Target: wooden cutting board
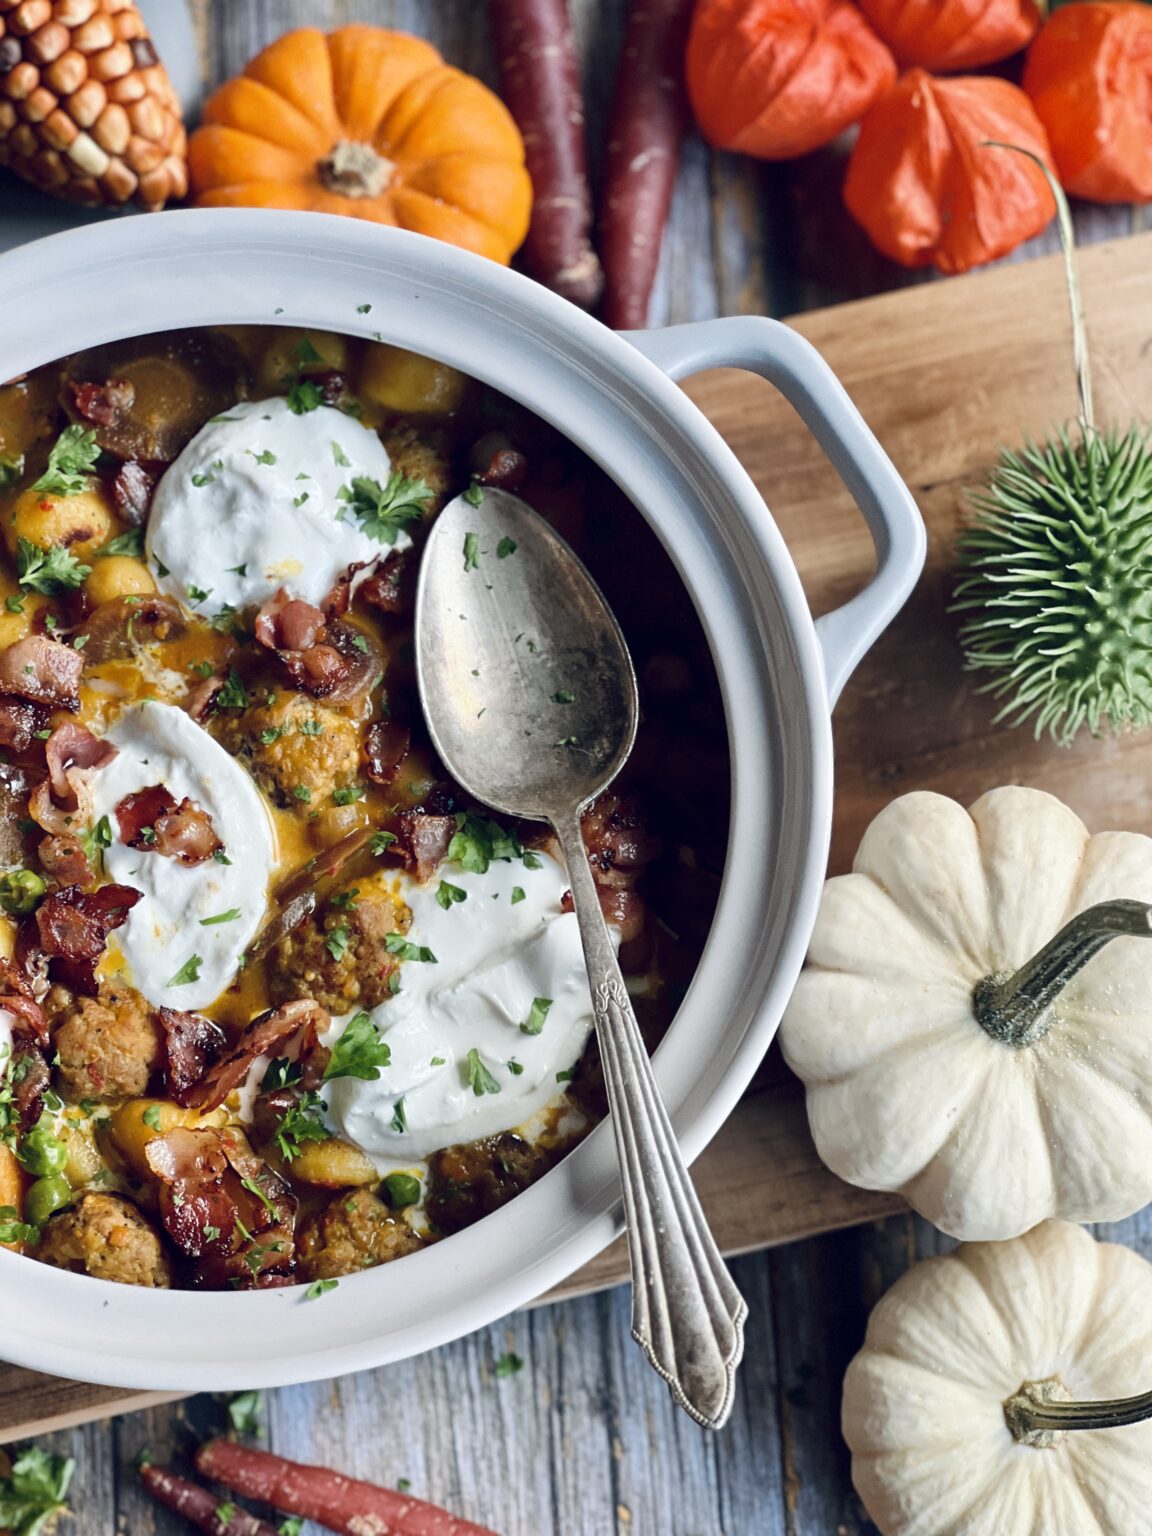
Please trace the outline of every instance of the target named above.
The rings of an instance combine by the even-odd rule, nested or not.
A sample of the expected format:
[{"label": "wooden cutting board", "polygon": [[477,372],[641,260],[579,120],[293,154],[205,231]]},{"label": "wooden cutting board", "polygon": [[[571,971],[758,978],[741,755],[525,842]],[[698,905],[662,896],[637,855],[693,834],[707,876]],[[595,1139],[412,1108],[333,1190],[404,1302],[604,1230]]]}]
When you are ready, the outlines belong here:
[{"label": "wooden cutting board", "polygon": [[[1076,401],[1061,267],[1054,257],[807,314],[794,322],[835,368],[918,498],[929,528],[928,566],[911,602],[854,676],[836,712],[837,801],[832,848],[832,870],[846,869],[866,824],[893,796],[912,788],[931,788],[969,801],[996,784],[1018,782],[1047,788],[1070,803],[1093,829],[1120,826],[1152,832],[1152,737],[1086,742],[1065,750],[994,725],[995,706],[976,694],[962,670],[950,616],[951,554],[967,487],[980,480],[1001,444],[1017,445],[1075,414]],[[769,1246],[887,1215],[901,1208],[898,1198],[853,1190],[821,1168],[808,1135],[800,1089],[773,1053],[760,1080],[695,1166],[698,1185],[720,1243],[728,1254]],[[791,549],[816,613],[835,607],[859,589],[872,567],[872,549],[859,514],[789,407],[763,382],[733,371],[718,371],[689,382],[687,390],[727,438],[766,497]],[[1081,257],[1101,423],[1152,415],[1152,234],[1091,248]],[[55,1380],[0,1365],[0,1441],[160,1401],[165,1395],[132,1393]],[[626,1277],[626,1257],[618,1243],[541,1301],[557,1299],[617,1283]]]}]

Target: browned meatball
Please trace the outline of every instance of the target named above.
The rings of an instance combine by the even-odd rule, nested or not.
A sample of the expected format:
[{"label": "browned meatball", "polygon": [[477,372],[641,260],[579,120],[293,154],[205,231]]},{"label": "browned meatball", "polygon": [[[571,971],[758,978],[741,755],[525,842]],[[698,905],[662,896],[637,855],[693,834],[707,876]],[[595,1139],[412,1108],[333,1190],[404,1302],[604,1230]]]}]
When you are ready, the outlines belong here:
[{"label": "browned meatball", "polygon": [[160,1041],[148,1003],[129,987],[105,988],[97,998],[76,997],[66,1010],[55,1032],[54,1045],[58,1058],[57,1087],[64,1098],[74,1103],[87,1099],[113,1101],[143,1095],[160,1060]]},{"label": "browned meatball", "polygon": [[429,1158],[429,1182],[425,1210],[435,1230],[446,1234],[456,1232],[502,1206],[545,1173],[561,1152],[534,1146],[511,1132],[499,1136],[443,1149]]},{"label": "browned meatball", "polygon": [[324,1209],[305,1218],[298,1230],[297,1251],[301,1273],[307,1280],[335,1278],[388,1262],[418,1250],[425,1242],[406,1222],[394,1218],[385,1204],[371,1191],[363,1188],[336,1196]]},{"label": "browned meatball", "polygon": [[333,902],[282,940],[272,951],[268,972],[272,1000],[277,1004],[310,997],[337,1016],[356,1008],[374,1008],[393,995],[393,980],[401,961],[387,950],[387,936],[408,931],[412,915],[403,900],[387,887],[377,882],[347,887]]},{"label": "browned meatball", "polygon": [[153,1288],[169,1288],[172,1275],[157,1232],[129,1201],[111,1195],[91,1193],[84,1195],[76,1207],[50,1218],[34,1251],[36,1258],[52,1266],[114,1282]]},{"label": "browned meatball", "polygon": [[244,759],[252,775],[278,803],[306,814],[330,797],[334,789],[357,781],[361,759],[360,733],[356,724],[345,715],[302,694],[281,688],[274,690],[273,703],[254,706],[239,714],[225,710],[213,726],[222,744],[229,752]]}]

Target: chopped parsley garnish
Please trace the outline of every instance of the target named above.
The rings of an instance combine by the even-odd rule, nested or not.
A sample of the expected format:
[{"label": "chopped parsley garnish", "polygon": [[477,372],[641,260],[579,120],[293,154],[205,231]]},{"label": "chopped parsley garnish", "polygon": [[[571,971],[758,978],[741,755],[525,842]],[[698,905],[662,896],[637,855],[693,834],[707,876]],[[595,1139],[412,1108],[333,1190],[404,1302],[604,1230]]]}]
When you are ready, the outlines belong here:
[{"label": "chopped parsley garnish", "polygon": [[303,1521],[301,1517],[293,1516],[282,1522],[278,1528],[278,1536],[303,1536]]},{"label": "chopped parsley garnish", "polygon": [[160,1107],[155,1104],[151,1104],[145,1109],[141,1117],[143,1123],[150,1128],[158,1131],[162,1128]]},{"label": "chopped parsley garnish", "polygon": [[337,963],[341,962],[347,953],[350,942],[350,930],[347,922],[343,922],[330,929],[325,940],[325,947]]},{"label": "chopped parsley garnish", "polygon": [[12,1459],[10,1474],[0,1478],[0,1518],[4,1528],[23,1536],[44,1536],[54,1528],[53,1516],[67,1509],[65,1501],[75,1466],[74,1459],[51,1454],[37,1447],[30,1447]]},{"label": "chopped parsley garnish", "polygon": [[271,745],[277,741],[283,733],[283,727],[269,727],[261,731],[260,736],[261,743],[266,746]]},{"label": "chopped parsley garnish", "polygon": [[477,1048],[473,1047],[468,1052],[467,1059],[469,1082],[475,1095],[496,1094],[501,1091],[500,1085],[481,1060]]},{"label": "chopped parsley garnish", "polygon": [[78,651],[83,650],[90,640],[90,635],[85,634],[75,636],[72,642],[72,648]]},{"label": "chopped parsley garnish", "polygon": [[129,556],[135,558],[142,557],[144,550],[144,535],[142,529],[130,529],[111,540],[96,551],[97,558],[104,558],[114,556]]},{"label": "chopped parsley garnish", "polygon": [[542,861],[537,854],[531,851],[525,851],[522,857],[522,860],[525,867],[532,870],[537,870],[543,867]]},{"label": "chopped parsley garnish", "polygon": [[204,602],[210,596],[213,589],[204,589],[193,584],[189,584],[186,589],[187,595],[190,603],[194,605]]},{"label": "chopped parsley garnish", "polygon": [[16,484],[23,475],[25,466],[25,459],[23,454],[12,454],[10,455],[0,455],[0,490],[7,490]]},{"label": "chopped parsley garnish", "polygon": [[324,1081],[347,1077],[373,1082],[379,1078],[381,1068],[390,1065],[390,1047],[380,1039],[378,1030],[367,1012],[361,1011],[354,1015],[333,1047],[328,1065],[324,1072]]},{"label": "chopped parsley garnish", "polygon": [[468,572],[478,568],[479,552],[478,534],[469,531],[465,536],[463,545],[464,571]]},{"label": "chopped parsley garnish", "polygon": [[[34,1244],[39,1240],[40,1232],[38,1227],[20,1220],[18,1210],[13,1206],[0,1206],[0,1244]],[[0,1494],[0,1516],[4,1511],[1,1492]],[[0,1483],[0,1491],[4,1485]]]},{"label": "chopped parsley garnish", "polygon": [[232,1501],[227,1501],[215,1507],[214,1511],[217,1522],[222,1526],[228,1526],[237,1512],[237,1505]]},{"label": "chopped parsley garnish", "polygon": [[433,496],[432,488],[420,479],[410,479],[395,469],[383,488],[377,480],[363,476],[354,477],[350,486],[341,487],[337,498],[348,507],[359,522],[361,530],[366,536],[384,545],[393,546],[401,531],[411,524],[419,521]]},{"label": "chopped parsley garnish", "polygon": [[360,887],[353,887],[348,890],[338,894],[331,899],[331,905],[342,910],[355,910],[359,903]]},{"label": "chopped parsley garnish", "polygon": [[430,1065],[434,1067],[442,1066],[446,1064],[446,1058],[438,1056],[431,1058]]},{"label": "chopped parsley garnish", "polygon": [[404,935],[399,933],[391,933],[385,936],[385,947],[388,953],[398,956],[401,960],[438,964],[436,957],[428,947],[414,944],[408,941]]},{"label": "chopped parsley garnish", "polygon": [[293,508],[299,508],[305,504],[310,498],[309,492],[303,492],[293,499]]},{"label": "chopped parsley garnish", "polygon": [[331,1133],[323,1120],[324,1102],[314,1091],[302,1091],[296,1103],[292,1104],[281,1118],[274,1137],[278,1149],[282,1157],[289,1162],[300,1156],[304,1144],[308,1142],[322,1142],[331,1138]]},{"label": "chopped parsley garnish", "polygon": [[81,834],[81,840],[84,852],[90,866],[96,869],[102,869],[104,864],[103,851],[112,846],[112,832],[109,818],[105,815],[100,817],[94,826]]},{"label": "chopped parsley garnish", "polygon": [[250,702],[250,697],[235,667],[229,669],[228,679],[216,695],[216,703],[222,708],[246,709]]},{"label": "chopped parsley garnish", "polygon": [[200,920],[200,926],[211,926],[229,923],[238,919],[241,915],[241,909],[233,908],[216,915]]},{"label": "chopped parsley garnish", "polygon": [[552,1004],[553,999],[537,997],[533,999],[528,1018],[519,1025],[521,1032],[531,1036],[539,1035],[542,1031]]},{"label": "chopped parsley garnish", "polygon": [[310,1285],[305,1293],[305,1300],[311,1301],[319,1298],[337,1288],[339,1284],[338,1279],[332,1278],[328,1279],[322,1278],[316,1280]]},{"label": "chopped parsley garnish", "polygon": [[20,585],[43,595],[49,596],[80,587],[92,568],[83,564],[65,548],[42,549],[20,536],[17,551],[17,571]]},{"label": "chopped parsley garnish", "polygon": [[224,604],[216,615],[210,618],[208,622],[214,631],[232,636],[239,639],[246,639],[243,626],[239,620],[237,610],[232,604]]},{"label": "chopped parsley garnish", "polygon": [[363,634],[357,633],[352,636],[351,643],[355,649],[364,654],[368,654],[369,648],[367,640]]},{"label": "chopped parsley garnish", "polygon": [[508,1352],[497,1360],[494,1367],[494,1375],[499,1379],[506,1379],[518,1373],[524,1366],[524,1360],[513,1352]]},{"label": "chopped parsley garnish", "polygon": [[203,958],[198,955],[193,954],[168,982],[166,986],[175,987],[193,983],[198,981]]},{"label": "chopped parsley garnish", "polygon": [[462,903],[467,899],[467,892],[461,888],[451,884],[445,880],[441,880],[436,895],[437,903],[445,910],[449,910],[453,904]]},{"label": "chopped parsley garnish", "polygon": [[492,861],[520,857],[524,851],[516,835],[493,821],[470,813],[458,812],[456,816],[456,831],[449,845],[446,856],[449,861],[458,863],[467,871],[481,874],[486,873]]},{"label": "chopped parsley garnish", "polygon": [[243,562],[235,567],[227,568],[228,572],[236,574],[242,578],[247,577],[247,562]]},{"label": "chopped parsley garnish", "polygon": [[274,466],[278,462],[276,455],[269,450],[263,450],[259,453],[250,449],[246,451],[249,456],[253,457],[257,464],[267,466]]},{"label": "chopped parsley garnish", "polygon": [[518,1076],[522,1074],[524,1070],[523,1065],[513,1058],[506,1063],[506,1066],[511,1075]]},{"label": "chopped parsley garnish", "polygon": [[303,803],[311,803],[312,797],[312,792],[310,787],[301,783],[294,786],[293,793],[294,798]]},{"label": "chopped parsley garnish", "polygon": [[170,575],[170,569],[157,557],[155,557],[155,564],[157,573],[159,577],[164,578]]},{"label": "chopped parsley garnish", "polygon": [[523,902],[526,898],[526,894],[523,888],[519,886],[515,886],[512,890],[511,895],[511,904],[515,905]]},{"label": "chopped parsley garnish", "polygon": [[332,440],[331,445],[334,462],[338,467],[345,468],[351,467],[351,463],[342,447],[336,440]]},{"label": "chopped parsley garnish", "polygon": [[306,333],[294,347],[294,355],[298,368],[323,362],[322,356]]},{"label": "chopped parsley garnish", "polygon": [[485,493],[484,489],[477,481],[473,480],[463,495],[466,502],[475,507],[481,506],[485,498]]},{"label": "chopped parsley garnish", "polygon": [[228,1405],[228,1413],[233,1429],[240,1435],[257,1438],[261,1433],[260,1415],[263,1404],[262,1393],[256,1390],[250,1390],[233,1395]]},{"label": "chopped parsley garnish", "polygon": [[219,473],[223,471],[224,466],[222,458],[212,462],[207,471],[194,473],[191,477],[191,482],[194,488],[203,488],[216,482]]},{"label": "chopped parsley garnish", "polygon": [[207,661],[198,661],[190,664],[190,670],[202,679],[206,679],[211,676],[214,670],[213,665]]},{"label": "chopped parsley garnish", "polygon": [[335,788],[332,793],[333,803],[338,806],[344,806],[355,802],[363,798],[367,792],[363,785],[356,784]]},{"label": "chopped parsley garnish", "polygon": [[100,455],[95,430],[88,431],[77,425],[69,425],[60,435],[50,452],[46,472],[31,486],[32,492],[41,492],[65,497],[77,495],[89,489],[90,475]]},{"label": "chopped parsley garnish", "polygon": [[370,850],[373,855],[380,856],[386,852],[397,840],[396,835],[389,831],[381,830],[373,834],[370,844]]},{"label": "chopped parsley garnish", "polygon": [[558,1071],[555,1075],[555,1080],[559,1083],[569,1082],[575,1077],[575,1069],[569,1069],[565,1071]]},{"label": "chopped parsley garnish", "polygon": [[5,599],[5,607],[7,612],[12,613],[24,613],[24,597],[18,594],[9,594]]},{"label": "chopped parsley garnish", "polygon": [[232,861],[226,854],[223,849],[218,849],[212,854],[215,861],[223,865],[231,865]]},{"label": "chopped parsley garnish", "polygon": [[300,723],[299,728],[300,733],[307,737],[315,737],[323,734],[323,726],[319,720],[311,719]]},{"label": "chopped parsley garnish", "polygon": [[556,747],[571,748],[579,745],[579,739],[576,735],[572,735],[558,739],[553,745]]},{"label": "chopped parsley garnish", "polygon": [[319,408],[324,403],[323,388],[310,379],[300,379],[290,386],[287,398],[290,411],[297,415],[305,415]]},{"label": "chopped parsley garnish", "polygon": [[556,692],[551,696],[554,703],[565,705],[573,703],[575,699],[575,694],[567,690],[561,690]]},{"label": "chopped parsley garnish", "polygon": [[497,546],[497,558],[504,559],[515,553],[518,547],[517,541],[505,535],[499,542]]},{"label": "chopped parsley garnish", "polygon": [[407,1125],[404,1095],[395,1102],[390,1128],[398,1134],[404,1134],[407,1130]]},{"label": "chopped parsley garnish", "polygon": [[357,313],[362,314],[370,313],[373,307],[372,303],[364,303],[357,306]]}]

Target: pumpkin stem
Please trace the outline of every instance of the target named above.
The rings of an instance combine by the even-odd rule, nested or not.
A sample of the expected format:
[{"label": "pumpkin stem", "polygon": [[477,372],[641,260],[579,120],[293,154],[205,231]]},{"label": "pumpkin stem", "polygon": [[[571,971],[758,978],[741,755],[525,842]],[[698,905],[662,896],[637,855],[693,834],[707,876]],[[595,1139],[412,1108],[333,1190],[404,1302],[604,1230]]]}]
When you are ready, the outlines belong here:
[{"label": "pumpkin stem", "polygon": [[1152,936],[1152,905],[1140,901],[1120,899],[1098,903],[1071,919],[1042,950],[1016,972],[985,977],[975,986],[972,999],[976,1020],[990,1036],[1016,1049],[1029,1046],[1045,1035],[1055,1022],[1054,1005],[1071,979],[1111,940],[1120,936]]},{"label": "pumpkin stem", "polygon": [[395,169],[394,163],[378,153],[372,146],[361,142],[346,140],[338,142],[329,155],[318,162],[317,171],[322,182],[327,190],[353,198],[376,198],[384,192],[391,180]]},{"label": "pumpkin stem", "polygon": [[1065,1431],[1110,1429],[1136,1424],[1152,1418],[1152,1392],[1123,1399],[1094,1402],[1075,1402],[1062,1382],[1056,1377],[1043,1381],[1026,1383],[1002,1405],[1009,1428],[1018,1443],[1040,1449],[1051,1448],[1057,1444]]}]

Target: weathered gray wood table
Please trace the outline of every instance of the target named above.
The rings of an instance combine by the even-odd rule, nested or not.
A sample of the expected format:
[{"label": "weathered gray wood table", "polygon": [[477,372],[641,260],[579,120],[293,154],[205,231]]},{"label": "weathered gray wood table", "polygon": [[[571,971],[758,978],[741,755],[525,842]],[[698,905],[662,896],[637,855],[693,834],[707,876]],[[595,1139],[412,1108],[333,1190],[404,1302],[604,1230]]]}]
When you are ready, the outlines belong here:
[{"label": "weathered gray wood table", "polygon": [[[739,1260],[732,1266],[751,1306],[748,1349],[732,1424],[721,1436],[707,1437],[676,1412],[628,1338],[628,1297],[622,1290],[521,1315],[426,1357],[349,1379],[267,1394],[265,1441],[278,1450],[385,1482],[407,1479],[413,1490],[510,1536],[856,1536],[872,1531],[852,1491],[839,1425],[839,1385],[873,1302],[913,1260],[947,1244],[922,1222],[901,1219]],[[738,312],[787,313],[895,285],[906,278],[875,256],[838,214],[839,165],[831,154],[798,167],[766,167],[709,152],[695,139],[688,145],[652,317],[654,325]],[[235,72],[257,48],[291,25],[370,20],[426,34],[455,62],[492,78],[483,0],[194,0],[201,31],[203,70],[209,84]],[[133,1459],[146,1444],[160,1459],[224,1417],[224,1403],[202,1399],[55,1437],[54,1447],[77,1456],[75,1536],[136,1536],[187,1529],[146,1505],[135,1485]],[[587,64],[590,142],[600,144],[625,0],[571,0]],[[1152,225],[1152,210],[1080,210],[1081,238],[1101,238]],[[1152,1258],[1152,1221],[1144,1216],[1102,1234],[1131,1243]],[[498,1380],[493,1366],[510,1350],[525,1362],[520,1373]]]}]

